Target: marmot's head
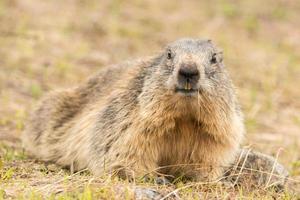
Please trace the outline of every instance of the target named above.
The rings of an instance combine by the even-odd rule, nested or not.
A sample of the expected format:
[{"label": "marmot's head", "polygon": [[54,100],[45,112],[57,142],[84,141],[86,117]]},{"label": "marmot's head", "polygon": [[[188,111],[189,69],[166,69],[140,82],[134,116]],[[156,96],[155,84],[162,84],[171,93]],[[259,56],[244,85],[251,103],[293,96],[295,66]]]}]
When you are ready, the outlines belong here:
[{"label": "marmot's head", "polygon": [[226,87],[228,80],[222,61],[222,54],[210,40],[190,39],[181,39],[169,44],[165,49],[158,61],[158,64],[155,73],[159,73],[159,81],[160,86],[167,90],[169,94],[172,94],[189,97],[197,96],[198,93],[204,92],[214,94],[219,87]]}]

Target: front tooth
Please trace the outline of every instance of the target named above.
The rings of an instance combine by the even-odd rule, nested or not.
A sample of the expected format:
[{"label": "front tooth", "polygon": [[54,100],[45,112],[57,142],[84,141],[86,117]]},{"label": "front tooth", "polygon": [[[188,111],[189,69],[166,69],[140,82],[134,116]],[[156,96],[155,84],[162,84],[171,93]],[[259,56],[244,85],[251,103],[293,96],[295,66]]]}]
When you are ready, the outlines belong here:
[{"label": "front tooth", "polygon": [[191,89],[191,85],[192,84],[188,83],[186,85],[187,90],[190,90]]}]

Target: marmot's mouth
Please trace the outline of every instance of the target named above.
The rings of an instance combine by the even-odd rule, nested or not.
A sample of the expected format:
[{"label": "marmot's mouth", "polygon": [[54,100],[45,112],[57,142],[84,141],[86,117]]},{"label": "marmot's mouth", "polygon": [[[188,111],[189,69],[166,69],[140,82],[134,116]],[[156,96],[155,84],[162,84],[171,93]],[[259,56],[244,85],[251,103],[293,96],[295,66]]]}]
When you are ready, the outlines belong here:
[{"label": "marmot's mouth", "polygon": [[175,88],[175,92],[178,93],[187,94],[185,95],[190,95],[195,93],[199,90],[193,89],[192,88],[190,89],[176,88]]}]

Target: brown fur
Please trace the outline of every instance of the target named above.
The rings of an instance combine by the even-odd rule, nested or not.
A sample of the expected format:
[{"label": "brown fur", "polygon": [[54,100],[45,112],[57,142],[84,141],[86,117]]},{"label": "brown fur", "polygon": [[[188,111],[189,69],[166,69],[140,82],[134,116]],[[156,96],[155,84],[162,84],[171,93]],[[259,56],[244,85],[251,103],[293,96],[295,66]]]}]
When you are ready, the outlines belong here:
[{"label": "brown fur", "polygon": [[[52,161],[64,166],[74,166],[76,171],[87,167],[97,175],[109,170],[117,170],[128,175],[140,176],[150,172],[161,173],[176,176],[183,174],[195,180],[202,180],[213,179],[223,174],[223,168],[229,165],[235,158],[244,133],[243,120],[234,92],[231,82],[221,62],[215,66],[202,67],[208,65],[205,60],[215,48],[210,41],[187,39],[172,43],[167,47],[176,50],[176,58],[172,61],[166,61],[164,52],[155,57],[105,68],[86,82],[77,87],[67,90],[52,93],[45,97],[34,112],[24,134],[23,140],[26,149],[35,156],[46,161]],[[180,61],[198,63],[201,76],[199,83],[201,87],[195,97],[178,95],[174,93],[173,86],[176,81],[174,77]],[[214,70],[214,74],[209,80],[210,70]],[[196,41],[201,47],[195,46]]]}]

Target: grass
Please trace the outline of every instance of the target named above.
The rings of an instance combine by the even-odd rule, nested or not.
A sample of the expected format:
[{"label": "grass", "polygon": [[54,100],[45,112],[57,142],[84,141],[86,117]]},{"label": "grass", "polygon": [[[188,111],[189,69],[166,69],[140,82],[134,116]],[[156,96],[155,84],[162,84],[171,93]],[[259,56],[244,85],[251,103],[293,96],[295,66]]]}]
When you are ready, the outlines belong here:
[{"label": "grass", "polygon": [[[132,199],[134,187],[149,187],[157,189],[166,195],[179,189],[176,194],[172,193],[172,197],[177,196],[183,199],[210,199],[214,196],[218,199],[299,199],[300,187],[299,181],[300,143],[300,96],[298,84],[300,75],[300,33],[298,27],[300,19],[300,8],[296,1],[275,1],[267,0],[263,3],[258,0],[230,1],[219,0],[213,1],[165,1],[151,0],[141,1],[133,0],[129,2],[121,0],[110,1],[84,0],[65,1],[53,0],[40,1],[36,0],[1,0],[0,5],[0,167],[0,198],[31,199]],[[288,190],[281,194],[261,188],[248,189],[244,188],[228,188],[216,185],[192,185],[188,187],[180,182],[174,186],[166,187],[148,183],[130,183],[105,176],[96,178],[87,173],[74,174],[55,166],[32,160],[22,151],[19,139],[25,126],[28,115],[36,103],[47,91],[74,86],[103,66],[134,58],[156,54],[167,42],[186,36],[210,38],[224,50],[225,62],[238,91],[238,96],[244,110],[247,133],[247,137],[244,143],[262,152],[275,156],[279,148],[283,150],[278,158],[290,172],[292,181],[288,182]]]}]

